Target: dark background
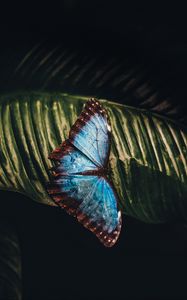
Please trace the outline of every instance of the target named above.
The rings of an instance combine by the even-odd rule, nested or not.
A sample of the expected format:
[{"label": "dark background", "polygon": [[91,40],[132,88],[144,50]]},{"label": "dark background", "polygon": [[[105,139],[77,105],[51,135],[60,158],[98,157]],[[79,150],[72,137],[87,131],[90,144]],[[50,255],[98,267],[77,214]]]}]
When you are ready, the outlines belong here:
[{"label": "dark background", "polygon": [[[69,0],[34,5],[32,1],[21,5],[16,2],[2,6],[0,13],[1,26],[0,69],[0,89],[3,94],[21,90],[64,91],[107,98],[127,104],[143,107],[176,119],[186,125],[186,110],[187,24],[185,7],[155,2],[148,4],[141,1],[130,2],[124,1],[82,1]],[[11,222],[18,231],[22,253],[23,271],[23,285],[24,299],[52,299],[178,299],[187,299],[186,280],[186,253],[187,247],[186,228],[181,224],[145,224],[137,220],[124,216],[121,236],[116,246],[111,249],[105,249],[94,237],[72,218],[59,209],[41,205],[21,195],[1,192],[0,197],[2,201],[1,216]],[[49,81],[45,75],[63,50],[66,49],[65,59],[71,52],[76,54],[68,65]],[[89,85],[91,75],[106,66],[105,74],[110,73],[110,77],[103,82],[101,78]],[[81,65],[89,64],[91,60],[96,61],[87,68],[78,82],[74,80],[82,69]],[[112,82],[127,73],[126,79],[115,87]],[[40,63],[55,47],[59,49],[44,63]],[[34,52],[23,62],[30,50]],[[73,68],[78,62],[79,68]],[[32,50],[37,44],[36,51]],[[115,65],[120,67],[115,70]]]}]

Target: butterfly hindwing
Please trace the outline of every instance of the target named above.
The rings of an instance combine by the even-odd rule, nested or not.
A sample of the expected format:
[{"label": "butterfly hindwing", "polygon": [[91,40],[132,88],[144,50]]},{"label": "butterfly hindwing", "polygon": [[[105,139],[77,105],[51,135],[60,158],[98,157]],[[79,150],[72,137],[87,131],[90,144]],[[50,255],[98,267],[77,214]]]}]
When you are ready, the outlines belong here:
[{"label": "butterfly hindwing", "polygon": [[121,216],[120,212],[117,207],[117,201],[116,196],[110,184],[106,178],[97,176],[74,175],[68,176],[63,176],[55,180],[55,184],[48,189],[49,194],[55,199],[59,206],[63,207],[68,213],[76,217],[78,221],[84,225],[88,229],[95,233],[95,234],[102,242],[106,246],[111,247],[116,241],[119,235],[121,227]]}]

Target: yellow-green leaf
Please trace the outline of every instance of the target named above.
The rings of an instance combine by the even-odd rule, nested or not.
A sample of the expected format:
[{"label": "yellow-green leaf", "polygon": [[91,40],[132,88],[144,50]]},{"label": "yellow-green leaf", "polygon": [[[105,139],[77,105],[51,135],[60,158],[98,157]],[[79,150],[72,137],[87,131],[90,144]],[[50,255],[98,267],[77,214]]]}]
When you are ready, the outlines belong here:
[{"label": "yellow-green leaf", "polygon": [[[121,209],[125,213],[146,222],[161,222],[173,219],[187,219],[187,129],[173,121],[153,114],[147,111],[134,108],[119,104],[101,100],[108,112],[111,120],[113,138],[110,159],[111,176],[119,196]],[[33,93],[2,96],[0,102],[0,188],[4,190],[14,190],[25,194],[32,199],[48,205],[55,205],[51,198],[47,195],[46,185],[50,178],[50,170],[52,163],[48,158],[49,153],[67,138],[70,129],[89,97],[73,96],[66,94]]]}]

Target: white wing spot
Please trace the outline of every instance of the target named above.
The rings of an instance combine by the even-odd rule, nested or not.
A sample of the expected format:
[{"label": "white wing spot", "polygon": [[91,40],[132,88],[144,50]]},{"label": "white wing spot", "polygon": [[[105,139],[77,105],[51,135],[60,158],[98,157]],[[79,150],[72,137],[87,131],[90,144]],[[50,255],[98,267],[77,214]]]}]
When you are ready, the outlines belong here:
[{"label": "white wing spot", "polygon": [[121,217],[121,211],[118,211],[118,221]]},{"label": "white wing spot", "polygon": [[107,128],[109,132],[111,131],[111,127],[107,122]]}]

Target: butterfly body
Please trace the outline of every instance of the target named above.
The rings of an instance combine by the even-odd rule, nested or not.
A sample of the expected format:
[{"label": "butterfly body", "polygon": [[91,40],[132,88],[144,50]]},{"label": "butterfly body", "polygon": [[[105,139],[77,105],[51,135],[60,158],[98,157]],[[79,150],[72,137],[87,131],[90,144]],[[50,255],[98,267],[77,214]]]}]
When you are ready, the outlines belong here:
[{"label": "butterfly body", "polygon": [[86,105],[80,116],[72,127],[69,134],[69,138],[50,154],[49,158],[59,163],[52,169],[53,180],[48,186],[48,192],[56,203],[67,211],[71,215],[77,218],[77,220],[96,235],[104,245],[110,247],[115,244],[121,229],[121,213],[118,209],[117,204],[117,196],[112,184],[108,178],[108,164],[110,149],[111,132],[107,113],[102,107],[100,103],[92,98]]}]

